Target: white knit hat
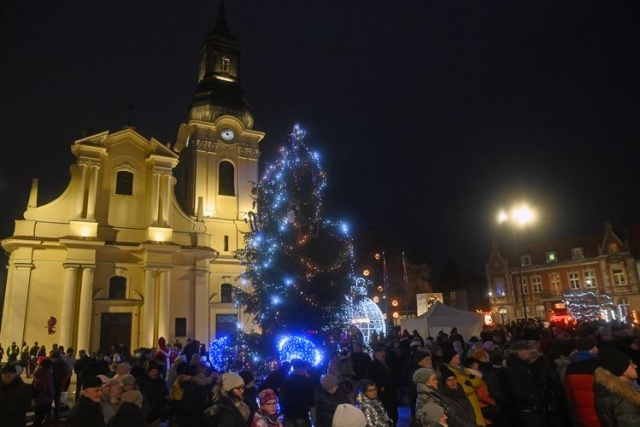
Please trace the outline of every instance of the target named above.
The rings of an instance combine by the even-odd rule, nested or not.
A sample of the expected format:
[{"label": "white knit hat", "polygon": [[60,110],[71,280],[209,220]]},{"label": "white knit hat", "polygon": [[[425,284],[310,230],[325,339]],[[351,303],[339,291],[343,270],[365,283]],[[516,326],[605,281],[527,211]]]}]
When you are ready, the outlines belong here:
[{"label": "white knit hat", "polygon": [[362,411],[356,407],[350,404],[339,404],[335,410],[332,423],[332,427],[366,427],[367,423],[367,419]]}]

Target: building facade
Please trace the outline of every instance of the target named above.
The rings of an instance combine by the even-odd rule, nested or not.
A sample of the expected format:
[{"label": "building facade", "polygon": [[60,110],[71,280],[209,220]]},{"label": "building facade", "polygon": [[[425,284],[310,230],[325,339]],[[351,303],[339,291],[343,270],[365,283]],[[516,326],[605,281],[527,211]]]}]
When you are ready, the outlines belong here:
[{"label": "building facade", "polygon": [[204,343],[240,328],[250,332],[254,322],[234,304],[233,289],[245,285],[237,278],[243,269],[233,253],[244,244],[243,233],[249,230],[245,218],[253,206],[252,190],[258,179],[259,144],[265,134],[253,129],[253,118],[245,100],[239,79],[240,51],[238,42],[228,29],[222,6],[218,19],[202,46],[197,88],[188,116],[179,129],[175,144],[165,145],[152,138],[148,139],[129,127],[117,132],[103,132],[74,141],[71,150],[76,159],[71,168],[71,178],[65,191],[53,201],[39,206],[35,179],[24,218],[16,221],[13,235],[2,240],[2,246],[9,256],[6,288],[0,342],[38,341],[50,348],[53,343],[90,351],[122,343],[130,349],[156,346],[159,336],[169,340],[192,337]]},{"label": "building facade", "polygon": [[629,321],[633,311],[640,307],[640,298],[638,284],[638,261],[634,253],[634,227],[624,240],[615,232],[611,223],[606,221],[603,234],[563,239],[550,242],[529,243],[502,252],[495,242],[486,266],[487,290],[489,296],[493,321],[499,325],[526,317],[535,317],[550,321],[552,316],[563,309],[563,295],[590,292],[609,295],[613,301],[613,316]]}]

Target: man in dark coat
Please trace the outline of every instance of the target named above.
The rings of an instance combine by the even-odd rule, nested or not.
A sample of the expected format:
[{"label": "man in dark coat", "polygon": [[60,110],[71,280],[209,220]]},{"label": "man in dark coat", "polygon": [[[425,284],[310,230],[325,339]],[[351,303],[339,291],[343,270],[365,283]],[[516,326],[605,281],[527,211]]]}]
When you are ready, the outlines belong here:
[{"label": "man in dark coat", "polygon": [[143,398],[141,393],[136,390],[131,390],[123,393],[120,400],[121,403],[116,414],[109,420],[108,427],[147,427],[146,421],[141,409]]},{"label": "man in dark coat", "polygon": [[373,380],[376,384],[378,388],[378,396],[389,416],[393,421],[396,426],[399,417],[398,410],[398,395],[396,381],[391,371],[386,363],[386,350],[383,344],[375,348],[374,359],[367,372],[367,378]]},{"label": "man in dark coat", "polygon": [[293,370],[283,381],[280,392],[280,402],[287,426],[300,427],[311,427],[309,412],[314,402],[314,392],[315,384],[308,376],[306,363],[302,360],[298,359],[293,359],[291,363]]},{"label": "man in dark coat", "polygon": [[518,421],[522,427],[543,427],[544,408],[541,401],[541,396],[536,387],[535,379],[530,369],[530,362],[531,354],[527,343],[523,341],[513,343],[510,347],[511,351],[506,363],[508,368],[507,372],[509,383],[510,395],[512,399],[512,403],[518,414]]},{"label": "man in dark coat", "polygon": [[160,377],[160,373],[161,365],[154,361],[149,361],[147,366],[145,375],[138,379],[137,383],[144,398],[148,403],[150,408],[150,412],[147,417],[147,422],[151,423],[159,419],[163,421],[167,420],[167,398],[169,394],[169,389],[165,380]]},{"label": "man in dark coat", "polygon": [[82,395],[72,409],[67,417],[68,427],[105,427],[103,414],[101,408],[100,403],[102,399],[102,388],[103,384],[101,379],[97,377],[88,377],[83,382]]},{"label": "man in dark coat", "polygon": [[85,377],[85,368],[89,365],[90,359],[85,350],[80,350],[78,354],[78,359],[74,362],[73,370],[76,375],[76,386],[75,401],[77,402],[81,394],[82,386],[82,382]]},{"label": "man in dark coat", "polygon": [[17,372],[16,366],[12,364],[6,363],[0,371],[0,426],[5,427],[24,427],[26,424],[26,414],[31,404],[32,394],[31,387],[23,382]]},{"label": "man in dark coat", "polygon": [[633,386],[638,378],[637,367],[626,353],[613,349],[606,349],[601,352],[600,365],[595,371],[594,393],[596,411],[601,425],[607,427],[630,427],[640,425],[640,392]]},{"label": "man in dark coat", "polygon": [[60,353],[56,351],[52,351],[50,354],[50,358],[52,362],[52,371],[54,391],[54,408],[52,417],[52,421],[56,422],[59,420],[60,408],[60,398],[64,383],[69,374],[67,364],[60,358]]},{"label": "man in dark coat", "polygon": [[355,344],[353,353],[351,353],[351,358],[353,363],[354,377],[354,381],[358,382],[366,377],[366,373],[368,368],[372,362],[371,358],[368,354],[363,352],[362,346],[358,344]]}]

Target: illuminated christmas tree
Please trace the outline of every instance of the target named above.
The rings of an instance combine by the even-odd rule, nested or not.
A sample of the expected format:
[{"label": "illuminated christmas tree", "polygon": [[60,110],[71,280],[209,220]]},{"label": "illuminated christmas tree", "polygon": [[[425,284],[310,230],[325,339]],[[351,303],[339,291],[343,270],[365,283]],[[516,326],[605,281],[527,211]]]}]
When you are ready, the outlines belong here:
[{"label": "illuminated christmas tree", "polygon": [[318,154],[309,150],[304,141],[305,133],[296,125],[289,138],[287,146],[282,148],[278,160],[268,167],[263,177],[256,187],[257,212],[251,212],[248,217],[252,231],[246,235],[246,248],[236,253],[247,268],[240,278],[251,286],[238,290],[239,301],[245,306],[248,313],[254,314],[264,333],[269,334],[294,333],[325,330],[346,320],[344,305],[352,283],[353,245],[345,224],[322,218],[322,202],[327,180],[325,172],[321,168]]}]

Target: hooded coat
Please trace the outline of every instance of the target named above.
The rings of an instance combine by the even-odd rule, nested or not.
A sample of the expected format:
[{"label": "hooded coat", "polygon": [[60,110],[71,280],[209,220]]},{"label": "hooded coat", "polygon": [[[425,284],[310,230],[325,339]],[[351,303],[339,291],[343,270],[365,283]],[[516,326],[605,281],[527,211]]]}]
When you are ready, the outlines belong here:
[{"label": "hooded coat", "polygon": [[631,384],[625,382],[604,368],[600,367],[595,370],[595,379],[593,387],[595,398],[595,406],[601,426],[606,427],[630,427],[640,425],[640,392],[634,389]]}]

